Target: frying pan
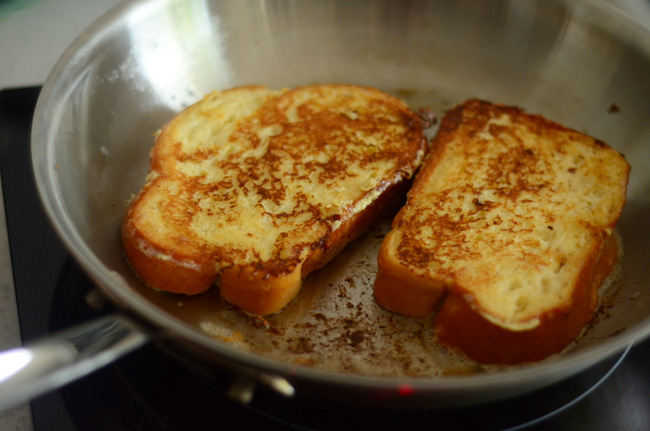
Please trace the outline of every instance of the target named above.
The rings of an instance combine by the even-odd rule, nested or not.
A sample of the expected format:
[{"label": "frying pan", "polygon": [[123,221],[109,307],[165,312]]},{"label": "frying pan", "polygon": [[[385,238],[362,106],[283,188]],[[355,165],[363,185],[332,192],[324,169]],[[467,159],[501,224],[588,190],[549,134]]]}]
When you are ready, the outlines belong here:
[{"label": "frying pan", "polygon": [[[6,370],[0,389],[2,409],[95,370],[143,344],[154,343],[184,363],[231,369],[235,377],[231,393],[243,402],[251,398],[257,385],[266,385],[287,396],[304,394],[357,404],[400,408],[455,407],[506,399],[556,383],[598,363],[624,353],[634,342],[650,335],[650,282],[646,268],[650,228],[650,35],[647,29],[605,4],[594,1],[363,1],[327,0],[316,2],[274,1],[217,1],[143,0],[119,5],[84,31],[64,53],[46,81],[36,108],[32,133],[33,168],[45,211],[73,256],[96,283],[99,294],[116,304],[119,312],[61,333],[35,344],[0,354],[0,369]],[[377,307],[372,299],[376,249],[390,221],[383,220],[342,252],[337,259],[307,279],[298,299],[279,315],[259,320],[242,315],[221,302],[217,289],[196,297],[173,296],[144,287],[122,257],[118,228],[128,201],[144,182],[153,134],[177,112],[211,90],[249,84],[262,84],[277,88],[326,82],[372,85],[406,100],[414,109],[427,106],[439,115],[469,97],[518,106],[599,138],[624,154],[632,166],[627,203],[617,229],[625,250],[617,280],[603,292],[600,309],[585,333],[566,351],[540,363],[491,369],[466,362],[432,343],[430,321],[401,318]]]}]

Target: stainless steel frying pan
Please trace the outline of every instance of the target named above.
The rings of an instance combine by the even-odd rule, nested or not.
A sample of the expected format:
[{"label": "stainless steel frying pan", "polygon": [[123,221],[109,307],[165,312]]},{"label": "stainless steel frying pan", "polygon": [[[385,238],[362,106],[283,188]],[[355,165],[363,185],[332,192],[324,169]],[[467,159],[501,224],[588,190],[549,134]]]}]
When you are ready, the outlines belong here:
[{"label": "stainless steel frying pan", "polygon": [[[507,398],[553,384],[621,352],[650,333],[650,281],[646,267],[650,237],[650,57],[650,33],[606,4],[593,1],[345,1],[216,1],[144,0],[120,5],[88,28],[65,52],[44,85],[33,123],[33,166],[44,206],[69,250],[96,283],[102,295],[114,302],[122,312],[28,347],[0,354],[0,370],[11,370],[0,385],[0,406],[6,407],[96,369],[144,343],[154,342],[188,361],[206,366],[231,368],[238,378],[233,390],[243,401],[251,396],[254,384],[270,385],[280,393],[327,397],[350,403],[416,408],[468,405]],[[439,114],[471,96],[518,106],[599,138],[625,154],[632,166],[627,205],[618,226],[625,252],[619,281],[603,293],[602,308],[583,336],[564,353],[537,364],[505,369],[489,369],[465,362],[433,344],[430,321],[399,318],[377,307],[372,299],[376,249],[389,221],[382,222],[344,251],[335,261],[309,278],[297,300],[281,314],[265,320],[246,318],[221,303],[217,289],[197,297],[172,296],[146,288],[134,275],[122,256],[118,231],[127,202],[143,183],[153,134],[178,111],[211,90],[247,84],[287,87],[320,82],[338,82],[375,86],[406,100],[414,108],[429,107]]]}]

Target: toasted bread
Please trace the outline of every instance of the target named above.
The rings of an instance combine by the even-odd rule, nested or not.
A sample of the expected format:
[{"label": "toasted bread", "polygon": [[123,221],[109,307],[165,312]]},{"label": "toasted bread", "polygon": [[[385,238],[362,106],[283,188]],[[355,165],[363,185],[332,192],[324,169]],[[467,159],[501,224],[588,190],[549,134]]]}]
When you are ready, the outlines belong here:
[{"label": "toasted bread", "polygon": [[160,290],[186,294],[198,294],[218,283],[223,298],[245,312],[263,315],[275,313],[284,308],[297,294],[305,277],[324,264],[379,217],[383,208],[398,207],[403,200],[414,173],[422,161],[427,145],[424,133],[427,123],[401,101],[375,89],[357,86],[332,84],[307,86],[278,92],[262,86],[241,87],[208,94],[204,99],[180,113],[162,129],[151,152],[150,171],[145,184],[128,209],[122,224],[122,242],[128,261],[147,285]]},{"label": "toasted bread", "polygon": [[618,249],[614,229],[625,202],[629,166],[623,156],[602,142],[517,108],[470,100],[448,112],[442,120],[439,131],[409,193],[406,205],[400,210],[380,248],[374,291],[377,304],[400,314],[422,318],[437,310],[434,321],[436,336],[443,345],[459,350],[470,358],[483,363],[512,364],[540,360],[562,350],[579,335],[594,313],[598,287],[616,265]]}]

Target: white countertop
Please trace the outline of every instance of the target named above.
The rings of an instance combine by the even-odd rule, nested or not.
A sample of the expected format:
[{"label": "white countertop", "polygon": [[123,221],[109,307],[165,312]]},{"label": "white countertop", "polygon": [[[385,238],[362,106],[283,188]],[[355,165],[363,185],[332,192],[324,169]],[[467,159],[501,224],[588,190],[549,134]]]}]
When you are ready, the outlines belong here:
[{"label": "white countertop", "polygon": [[120,0],[2,0],[0,4],[0,62],[0,88],[4,89],[14,87],[41,85],[64,50],[82,30],[105,12],[120,2]]},{"label": "white countertop", "polygon": [[[26,86],[41,85],[61,54],[80,32],[102,14],[120,2],[120,0],[1,0],[0,5],[0,89],[16,88]],[[20,344],[20,337],[13,284],[2,200],[0,200],[0,351]],[[28,405],[0,414],[0,430],[26,431],[32,429],[31,418]],[[609,0],[611,4],[620,7],[636,20],[650,25],[650,0]]]}]

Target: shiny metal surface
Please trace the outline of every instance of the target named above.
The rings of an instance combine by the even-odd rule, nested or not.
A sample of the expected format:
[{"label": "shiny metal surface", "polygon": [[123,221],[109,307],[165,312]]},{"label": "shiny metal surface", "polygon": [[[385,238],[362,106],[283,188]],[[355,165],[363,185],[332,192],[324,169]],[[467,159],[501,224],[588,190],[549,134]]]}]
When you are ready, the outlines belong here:
[{"label": "shiny metal surface", "polygon": [[[36,111],[33,130],[33,154],[36,179],[46,208],[67,246],[107,295],[126,310],[161,329],[173,345],[202,360],[248,368],[286,378],[297,390],[359,402],[412,406],[469,404],[512,396],[554,383],[622,350],[634,340],[650,335],[650,282],[646,268],[650,238],[650,116],[650,34],[603,3],[592,1],[357,1],[292,2],[288,1],[162,1],[137,1],[121,5],[92,25],[66,51],[45,84]],[[214,320],[209,307],[193,305],[195,312],[189,317],[184,301],[156,298],[143,288],[121,256],[118,229],[127,202],[144,181],[153,133],[178,111],[211,90],[246,84],[264,84],[278,88],[318,82],[340,82],[375,86],[403,98],[415,108],[428,106],[438,114],[471,96],[518,106],[599,138],[625,154],[632,166],[627,205],[618,227],[626,249],[620,281],[605,299],[604,308],[582,339],[564,355],[536,365],[469,376],[419,375],[396,371],[395,376],[331,369],[294,357],[256,352],[254,345],[235,346],[214,337],[215,332],[203,330],[200,323]]]},{"label": "shiny metal surface", "polygon": [[101,318],[70,329],[24,347],[13,349],[0,353],[0,407],[0,411],[16,406],[48,391],[62,386],[88,374],[143,345],[149,339],[140,328],[135,327],[133,323],[119,315]]}]

